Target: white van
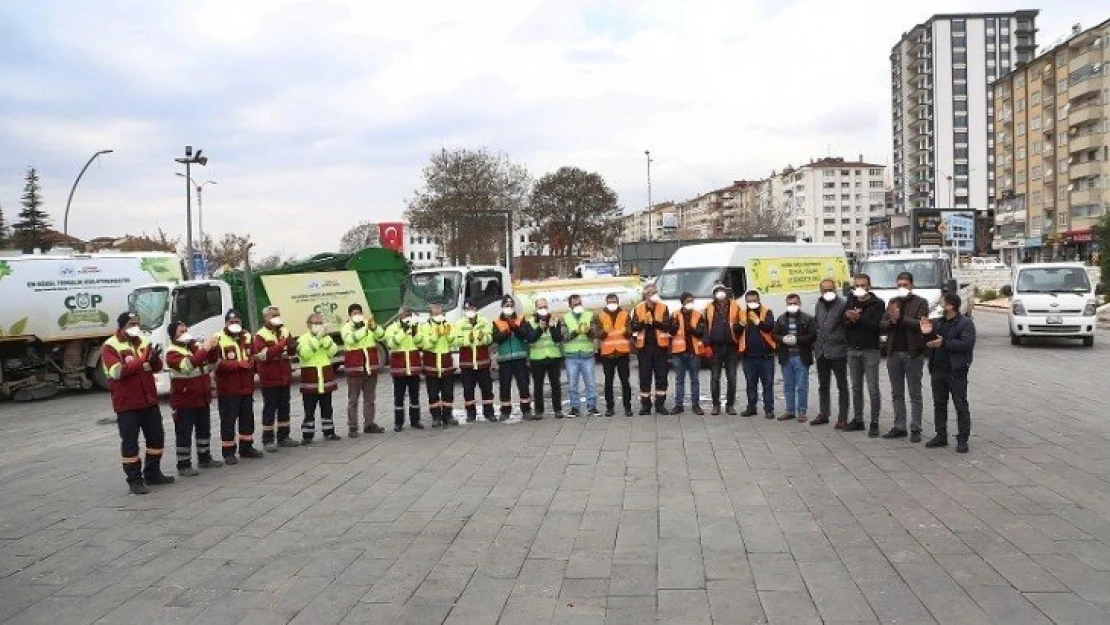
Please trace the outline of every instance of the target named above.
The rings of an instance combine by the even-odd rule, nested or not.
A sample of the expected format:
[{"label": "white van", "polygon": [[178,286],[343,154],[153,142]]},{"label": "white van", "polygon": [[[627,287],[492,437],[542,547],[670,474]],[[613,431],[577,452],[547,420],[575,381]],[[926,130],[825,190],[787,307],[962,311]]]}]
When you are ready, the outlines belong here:
[{"label": "white van", "polygon": [[753,289],[759,292],[764,303],[777,313],[784,308],[786,295],[796,293],[801,297],[803,310],[811,313],[820,293],[820,281],[831,277],[839,289],[851,279],[844,248],[834,244],[738,242],[724,242],[684,246],[675,251],[654,281],[662,299],[671,310],[678,310],[680,297],[683,292],[692,293],[697,309],[703,309],[711,302],[713,286],[722,284],[729,288],[734,298],[742,298],[745,292]]},{"label": "white van", "polygon": [[1024,337],[1043,337],[1081,339],[1085,346],[1093,347],[1097,318],[1097,297],[1103,293],[1103,284],[1092,285],[1089,275],[1082,263],[1039,263],[1018,265],[1014,273],[1013,284],[1004,286],[1001,294],[1012,299],[1009,315],[1009,329],[1011,344],[1020,345]]},{"label": "white van", "polygon": [[913,275],[914,293],[928,302],[931,317],[940,317],[943,313],[940,301],[942,294],[947,291],[957,292],[962,298],[964,314],[971,314],[973,305],[967,285],[961,285],[953,276],[953,259],[950,251],[940,248],[910,248],[875,252],[860,263],[859,272],[870,276],[873,295],[888,303],[897,293],[896,279],[900,273],[907,272]]}]

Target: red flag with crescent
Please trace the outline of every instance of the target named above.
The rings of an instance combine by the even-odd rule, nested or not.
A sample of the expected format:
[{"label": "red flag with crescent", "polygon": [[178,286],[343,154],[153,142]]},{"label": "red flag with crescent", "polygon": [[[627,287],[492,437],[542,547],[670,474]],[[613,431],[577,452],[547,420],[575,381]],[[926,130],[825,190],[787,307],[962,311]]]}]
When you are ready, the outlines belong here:
[{"label": "red flag with crescent", "polygon": [[388,249],[392,249],[400,253],[404,252],[404,224],[399,222],[391,222],[387,223],[378,223],[379,229],[380,246]]}]

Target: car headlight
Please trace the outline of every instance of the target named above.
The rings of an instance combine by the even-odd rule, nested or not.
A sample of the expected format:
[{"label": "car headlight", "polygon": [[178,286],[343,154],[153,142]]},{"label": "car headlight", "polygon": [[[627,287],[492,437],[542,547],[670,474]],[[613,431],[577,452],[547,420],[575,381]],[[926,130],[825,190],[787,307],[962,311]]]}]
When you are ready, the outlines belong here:
[{"label": "car headlight", "polygon": [[1026,311],[1023,303],[1019,300],[1014,300],[1012,303],[1012,310],[1013,314],[1018,316],[1022,316],[1026,315]]},{"label": "car headlight", "polygon": [[1086,305],[1084,309],[1083,316],[1093,316],[1097,314],[1097,306],[1095,301],[1089,301]]}]

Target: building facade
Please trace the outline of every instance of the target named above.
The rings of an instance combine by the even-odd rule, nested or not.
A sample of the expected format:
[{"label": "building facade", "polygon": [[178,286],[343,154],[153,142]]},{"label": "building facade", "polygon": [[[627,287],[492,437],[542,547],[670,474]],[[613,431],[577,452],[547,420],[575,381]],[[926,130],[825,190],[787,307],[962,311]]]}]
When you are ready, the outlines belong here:
[{"label": "building facade", "polygon": [[902,214],[916,208],[966,208],[984,212],[994,208],[997,188],[995,181],[995,119],[990,85],[999,77],[1032,60],[1036,45],[1035,9],[1005,13],[952,14],[936,15],[906,32],[891,51],[891,72],[893,123],[893,177],[896,210]]},{"label": "building facade", "polygon": [[1007,260],[1087,260],[1097,249],[1091,229],[1110,207],[1110,168],[1107,164],[1110,150],[1110,109],[1107,102],[1110,86],[1106,64],[1110,59],[1110,20],[1088,30],[1074,29],[1070,37],[993,84],[993,105],[996,124],[994,173],[997,183],[994,246]]}]

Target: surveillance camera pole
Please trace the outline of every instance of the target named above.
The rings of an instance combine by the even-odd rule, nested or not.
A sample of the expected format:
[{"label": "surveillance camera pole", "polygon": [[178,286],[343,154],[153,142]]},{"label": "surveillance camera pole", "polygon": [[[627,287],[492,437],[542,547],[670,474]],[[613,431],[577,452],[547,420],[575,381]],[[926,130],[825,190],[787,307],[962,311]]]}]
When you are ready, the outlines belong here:
[{"label": "surveillance camera pole", "polygon": [[191,173],[191,164],[206,165],[208,159],[201,156],[202,150],[198,149],[194,156],[192,146],[185,146],[185,154],[184,158],[176,158],[175,162],[186,165],[185,181],[187,202],[187,218],[186,247],[188,278],[195,278],[193,265],[193,244],[192,229],[191,206],[191,188],[192,184]]}]

